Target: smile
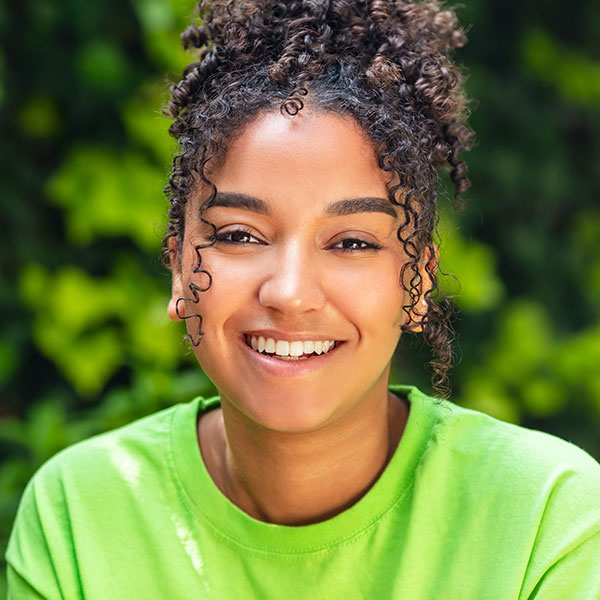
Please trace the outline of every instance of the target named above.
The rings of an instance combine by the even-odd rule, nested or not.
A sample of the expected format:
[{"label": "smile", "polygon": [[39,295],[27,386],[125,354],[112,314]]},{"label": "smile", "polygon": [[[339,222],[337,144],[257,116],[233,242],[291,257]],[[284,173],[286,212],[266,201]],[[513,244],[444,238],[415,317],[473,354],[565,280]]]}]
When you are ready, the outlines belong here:
[{"label": "smile", "polygon": [[325,354],[336,347],[336,341],[332,340],[298,341],[277,340],[270,337],[266,338],[262,336],[246,335],[245,337],[247,345],[257,352],[271,355],[279,359],[292,361],[297,360],[305,360],[311,356]]}]

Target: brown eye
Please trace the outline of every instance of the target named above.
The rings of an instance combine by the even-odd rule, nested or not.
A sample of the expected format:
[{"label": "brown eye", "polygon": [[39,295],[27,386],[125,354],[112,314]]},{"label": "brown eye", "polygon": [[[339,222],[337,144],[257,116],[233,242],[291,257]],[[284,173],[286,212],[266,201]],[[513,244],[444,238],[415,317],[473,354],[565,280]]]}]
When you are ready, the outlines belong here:
[{"label": "brown eye", "polygon": [[357,251],[380,250],[382,246],[356,238],[347,238],[336,243],[332,248],[337,249],[344,251]]},{"label": "brown eye", "polygon": [[248,231],[240,229],[219,233],[215,237],[215,242],[235,245],[256,244],[263,243]]}]

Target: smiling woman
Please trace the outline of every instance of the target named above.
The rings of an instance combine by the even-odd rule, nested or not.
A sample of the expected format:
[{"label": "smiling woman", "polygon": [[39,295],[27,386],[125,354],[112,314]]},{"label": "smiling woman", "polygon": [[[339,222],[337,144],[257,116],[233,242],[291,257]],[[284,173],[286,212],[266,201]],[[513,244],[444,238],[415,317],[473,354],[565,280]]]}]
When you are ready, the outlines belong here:
[{"label": "smiling woman", "polygon": [[[220,391],[225,405],[268,428],[283,431],[314,431],[341,418],[360,421],[378,418],[373,406],[387,390],[391,360],[404,323],[410,318],[402,308],[411,302],[407,292],[399,283],[407,257],[396,236],[400,221],[387,197],[386,173],[380,169],[367,139],[353,120],[330,112],[311,111],[308,107],[292,118],[271,110],[256,118],[237,135],[219,168],[210,176],[219,193],[206,203],[197,195],[188,203],[185,234],[173,268],[173,292],[169,312],[172,318],[198,312],[204,316],[202,342],[193,348],[201,365]],[[176,305],[194,280],[195,246],[207,246],[202,252],[203,266],[212,276],[212,283],[196,304]],[[313,343],[313,350],[303,357],[303,343]],[[211,227],[194,217],[200,209]],[[290,347],[303,360],[290,361]],[[251,349],[254,336],[257,348]]]},{"label": "smiling woman", "polygon": [[43,466],[25,491],[7,554],[12,598],[325,598],[596,599],[600,593],[600,466],[582,450],[551,436],[509,425],[441,399],[428,398],[412,386],[389,386],[391,359],[403,333],[421,333],[433,349],[434,384],[445,390],[451,354],[447,310],[437,291],[437,167],[449,166],[457,195],[469,186],[459,153],[469,145],[459,73],[448,54],[465,41],[454,14],[431,1],[285,2],[233,0],[200,4],[201,25],[192,25],[183,35],[184,45],[199,48],[199,58],[171,91],[172,133],[181,145],[167,189],[171,205],[165,248],[172,276],[171,319],[184,320],[197,361],[217,387],[217,398],[198,398],[67,449]]}]

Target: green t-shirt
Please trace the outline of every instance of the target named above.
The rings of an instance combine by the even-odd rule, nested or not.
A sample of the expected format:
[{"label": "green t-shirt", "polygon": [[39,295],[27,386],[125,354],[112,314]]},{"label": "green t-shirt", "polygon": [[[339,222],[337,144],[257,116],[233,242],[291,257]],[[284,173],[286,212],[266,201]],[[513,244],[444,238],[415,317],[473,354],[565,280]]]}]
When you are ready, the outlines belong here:
[{"label": "green t-shirt", "polygon": [[600,600],[600,465],[582,450],[553,436],[513,426],[447,402],[433,401],[414,388],[399,385],[391,390],[408,397],[411,408],[405,432],[392,460],[369,492],[351,508],[325,522],[299,527],[268,524],[249,517],[220,493],[203,464],[196,437],[197,412],[216,407],[219,399],[199,399],[173,407],[62,451],[38,471],[24,493],[7,552],[10,599],[41,598],[135,600],[204,598],[234,600],[265,599],[306,600],[332,599],[485,600],[525,599]]}]

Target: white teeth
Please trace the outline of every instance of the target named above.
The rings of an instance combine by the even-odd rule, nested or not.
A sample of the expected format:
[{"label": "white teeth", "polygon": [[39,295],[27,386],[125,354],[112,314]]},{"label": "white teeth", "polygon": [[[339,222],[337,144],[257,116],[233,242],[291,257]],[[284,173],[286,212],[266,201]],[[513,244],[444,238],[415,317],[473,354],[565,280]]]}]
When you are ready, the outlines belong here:
[{"label": "white teeth", "polygon": [[[275,353],[280,356],[287,356],[290,354],[289,349],[290,344],[286,341],[279,340],[274,344],[275,346]],[[271,340],[270,338],[269,341]]]},{"label": "white teeth", "polygon": [[276,351],[276,347],[275,340],[272,338],[267,338],[264,350],[267,353],[275,353]]},{"label": "white teeth", "polygon": [[335,340],[301,341],[297,341],[289,342],[285,340],[276,340],[273,338],[266,338],[263,336],[249,336],[249,344],[253,350],[270,354],[275,354],[279,357],[288,360],[306,359],[306,355],[315,354],[319,355],[327,352],[335,347]]},{"label": "white teeth", "polygon": [[300,356],[304,353],[303,342],[297,341],[295,341],[290,343],[289,354],[291,356],[296,356],[296,357]]}]

